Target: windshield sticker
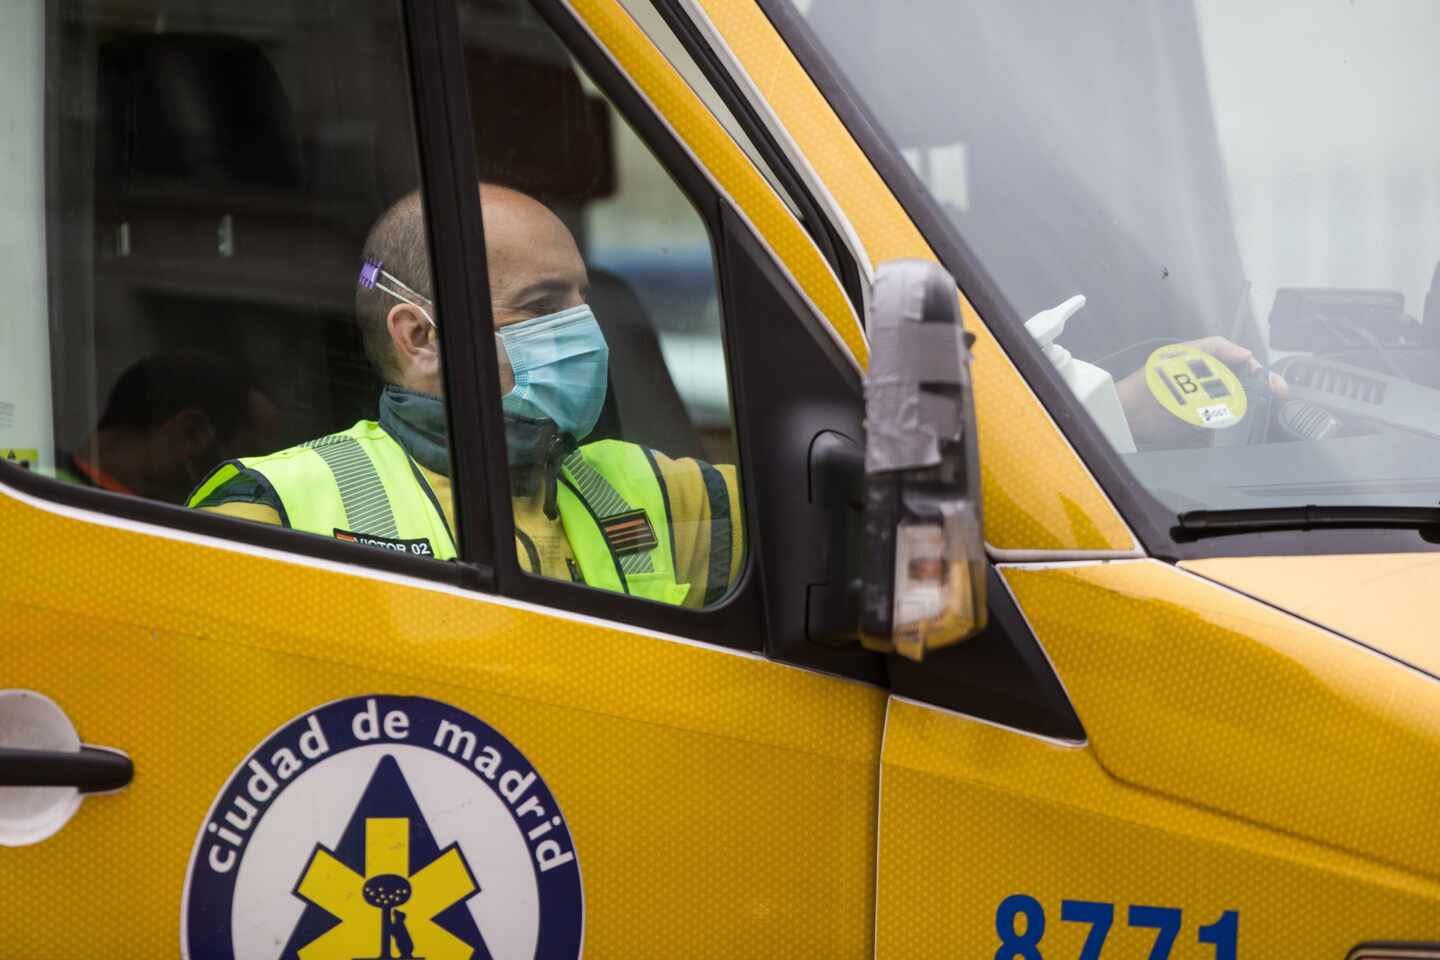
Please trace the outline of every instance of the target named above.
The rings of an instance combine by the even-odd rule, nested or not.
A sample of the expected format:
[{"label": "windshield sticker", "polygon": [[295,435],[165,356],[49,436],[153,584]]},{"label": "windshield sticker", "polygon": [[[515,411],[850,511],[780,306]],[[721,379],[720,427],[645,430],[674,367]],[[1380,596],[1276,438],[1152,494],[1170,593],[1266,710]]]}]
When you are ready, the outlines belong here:
[{"label": "windshield sticker", "polygon": [[481,720],[452,706],[424,698],[375,695],[334,702],[291,721],[250,755],[225,785],[199,831],[188,870],[182,907],[182,954],[190,960],[299,960],[575,958],[581,954],[584,910],[579,864],[566,820],[538,772],[511,742]]},{"label": "windshield sticker", "polygon": [[1232,425],[1237,419],[1229,406],[1222,404],[1202,407],[1198,408],[1198,412],[1202,425],[1217,428]]},{"label": "windshield sticker", "polygon": [[1162,347],[1152,353],[1146,364],[1146,381],[1149,391],[1162,408],[1175,417],[1192,426],[1208,429],[1221,429],[1233,426],[1242,420],[1248,407],[1248,399],[1241,380],[1228,366],[1210,354],[1192,346],[1181,344]]}]

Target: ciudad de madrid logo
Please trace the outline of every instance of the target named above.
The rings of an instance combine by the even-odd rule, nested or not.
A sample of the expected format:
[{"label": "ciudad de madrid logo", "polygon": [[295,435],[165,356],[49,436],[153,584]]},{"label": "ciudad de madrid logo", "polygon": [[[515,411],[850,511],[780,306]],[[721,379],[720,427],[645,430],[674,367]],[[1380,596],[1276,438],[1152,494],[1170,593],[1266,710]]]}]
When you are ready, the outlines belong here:
[{"label": "ciudad de madrid logo", "polygon": [[451,705],[426,698],[372,695],[332,702],[291,720],[250,754],[225,784],[200,828],[186,878],[181,915],[182,952],[188,960],[571,960],[582,952],[584,909],[579,862],[565,817],[539,772],[513,744],[482,720]]}]

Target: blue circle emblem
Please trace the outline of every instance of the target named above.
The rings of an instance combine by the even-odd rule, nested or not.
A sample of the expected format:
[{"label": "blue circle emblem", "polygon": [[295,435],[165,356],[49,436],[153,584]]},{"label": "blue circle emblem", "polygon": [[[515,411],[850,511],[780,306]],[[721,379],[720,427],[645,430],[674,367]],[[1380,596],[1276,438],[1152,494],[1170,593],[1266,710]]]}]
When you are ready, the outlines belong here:
[{"label": "blue circle emblem", "polygon": [[447,704],[426,698],[374,695],[336,701],[291,720],[245,759],[221,791],[198,834],[187,876],[182,911],[182,950],[187,960],[411,960],[575,959],[582,951],[584,907],[578,860],[567,822],[540,774],[516,747],[481,719]]}]

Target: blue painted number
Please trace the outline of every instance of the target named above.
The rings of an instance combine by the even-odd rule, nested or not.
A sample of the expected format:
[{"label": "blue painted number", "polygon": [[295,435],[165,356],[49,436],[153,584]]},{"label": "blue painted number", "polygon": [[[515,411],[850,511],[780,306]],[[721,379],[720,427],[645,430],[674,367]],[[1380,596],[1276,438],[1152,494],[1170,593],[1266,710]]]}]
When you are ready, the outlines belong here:
[{"label": "blue painted number", "polygon": [[[1023,894],[1014,894],[1005,898],[996,909],[995,930],[1001,943],[994,955],[994,960],[1044,960],[1039,948],[1047,925],[1044,908],[1036,898]],[[1061,921],[1088,924],[1090,928],[1077,960],[1101,960],[1102,951],[1114,922],[1115,905],[1111,903],[1074,900],[1061,900]],[[1148,960],[1169,960],[1182,926],[1182,911],[1178,908],[1132,904],[1128,909],[1127,919],[1129,927],[1155,930],[1156,934]],[[1214,946],[1214,960],[1238,960],[1238,911],[1227,911],[1214,923],[1199,927],[1197,937],[1199,943]]]},{"label": "blue painted number", "polygon": [[1171,908],[1147,906],[1130,906],[1128,916],[1130,927],[1151,928],[1158,930],[1153,947],[1148,960],[1168,960],[1181,926],[1182,910]]},{"label": "blue painted number", "polygon": [[1216,960],[1237,960],[1238,924],[1238,913],[1234,911],[1226,911],[1216,923],[1200,927],[1198,937],[1199,943],[1214,944]]},{"label": "blue painted number", "polygon": [[[1044,911],[1039,902],[1032,897],[1016,893],[1003,900],[997,908],[995,919],[995,930],[1001,942],[994,955],[994,960],[1043,960],[1038,946],[1045,929],[1045,918]],[[1022,915],[1026,918],[1023,932],[1017,929],[1017,918]]]},{"label": "blue painted number", "polygon": [[1086,923],[1091,927],[1079,956],[1079,960],[1100,960],[1102,949],[1114,920],[1114,905],[1109,903],[1068,900],[1062,900],[1061,905],[1061,920],[1067,922]]}]

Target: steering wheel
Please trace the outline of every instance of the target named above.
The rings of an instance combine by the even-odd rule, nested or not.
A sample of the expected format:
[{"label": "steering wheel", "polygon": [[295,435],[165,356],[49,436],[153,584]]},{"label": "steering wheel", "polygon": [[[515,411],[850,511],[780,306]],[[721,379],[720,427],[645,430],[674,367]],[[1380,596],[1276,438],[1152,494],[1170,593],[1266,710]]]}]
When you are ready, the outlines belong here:
[{"label": "steering wheel", "polygon": [[1257,371],[1236,374],[1247,394],[1247,410],[1242,420],[1234,426],[1216,431],[1211,446],[1222,448],[1259,445],[1269,442],[1273,419],[1276,415],[1278,406],[1285,401],[1275,397],[1270,387],[1268,369],[1263,368]]}]

